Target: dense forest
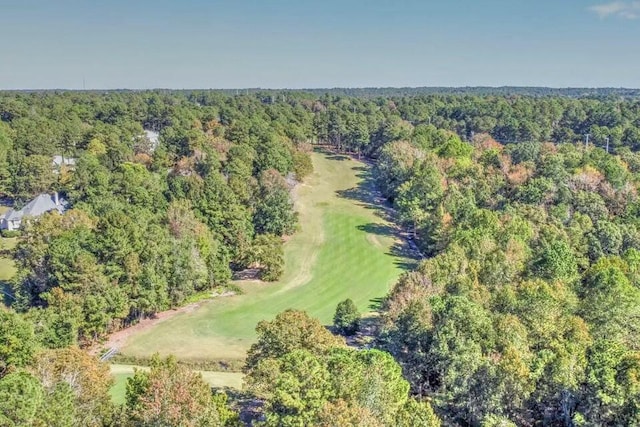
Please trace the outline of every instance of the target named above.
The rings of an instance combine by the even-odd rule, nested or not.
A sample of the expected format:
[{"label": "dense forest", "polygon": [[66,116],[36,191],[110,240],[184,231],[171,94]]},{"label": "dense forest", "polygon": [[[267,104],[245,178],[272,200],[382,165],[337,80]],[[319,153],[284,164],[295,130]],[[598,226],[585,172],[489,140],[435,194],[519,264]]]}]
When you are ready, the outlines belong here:
[{"label": "dense forest", "polygon": [[477,137],[471,146],[460,142],[458,138],[434,129],[420,144],[401,141],[384,146],[376,170],[386,194],[391,197],[427,258],[416,271],[403,277],[385,302],[386,315],[379,344],[398,359],[416,394],[429,397],[449,424],[474,425],[508,419],[517,425],[534,425],[537,419],[551,425],[637,425],[640,411],[638,341],[640,289],[637,274],[640,257],[637,186],[637,154],[630,152],[615,157],[600,149],[586,149],[569,144],[523,144],[502,146],[486,135]]},{"label": "dense forest", "polygon": [[[117,409],[108,401],[108,370],[77,348],[159,311],[184,304],[200,292],[228,286],[233,273],[254,266],[263,280],[277,280],[283,269],[283,237],[297,230],[290,189],[313,171],[308,153],[316,146],[371,159],[375,180],[423,257],[416,270],[404,275],[385,299],[373,349],[355,351],[304,313],[290,311],[257,326],[258,340],[249,353],[245,369],[249,393],[261,401],[265,425],[337,425],[402,425],[525,426],[636,425],[640,423],[640,235],[638,187],[640,176],[640,100],[633,91],[609,90],[559,93],[546,90],[445,92],[351,92],[257,91],[239,95],[217,91],[72,92],[0,92],[0,190],[6,203],[20,207],[39,194],[57,192],[70,202],[65,214],[51,213],[24,224],[13,253],[19,272],[6,288],[8,308],[0,308],[0,399],[5,425],[238,425],[239,419],[225,393],[212,394],[202,379],[170,359],[156,359],[150,371],[139,372],[128,385],[126,405]],[[73,164],[52,167],[53,155],[73,160]],[[158,143],[146,137],[145,130],[159,133]]]},{"label": "dense forest", "polygon": [[[98,338],[105,333],[153,313],[181,304],[195,293],[226,285],[233,272],[257,264],[264,280],[278,279],[282,269],[282,236],[294,232],[297,222],[289,194],[290,186],[310,172],[309,146],[302,141],[294,142],[267,117],[257,117],[233,104],[240,100],[228,99],[228,109],[236,114],[231,127],[221,124],[220,109],[200,107],[185,100],[150,93],[132,96],[113,94],[98,96],[70,93],[62,95],[5,96],[0,100],[3,120],[0,127],[2,192],[20,205],[40,193],[58,191],[71,202],[65,215],[49,215],[24,227],[15,255],[19,272],[13,284],[14,306],[34,318],[47,345],[57,347]],[[161,143],[155,148],[142,129],[161,131]],[[53,155],[74,160],[74,164],[52,169]]]}]

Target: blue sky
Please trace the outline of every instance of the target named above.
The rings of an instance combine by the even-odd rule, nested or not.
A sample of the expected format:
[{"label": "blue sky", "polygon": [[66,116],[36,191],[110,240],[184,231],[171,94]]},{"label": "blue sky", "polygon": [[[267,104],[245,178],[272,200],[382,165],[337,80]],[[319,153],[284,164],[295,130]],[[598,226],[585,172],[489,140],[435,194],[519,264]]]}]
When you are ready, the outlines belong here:
[{"label": "blue sky", "polygon": [[29,88],[82,88],[84,78],[87,88],[297,88],[315,87],[525,85],[562,87],[591,86],[640,87],[640,1],[540,0],[340,0],[307,1],[303,0],[183,0],[179,1],[157,0],[0,0],[0,89]]}]

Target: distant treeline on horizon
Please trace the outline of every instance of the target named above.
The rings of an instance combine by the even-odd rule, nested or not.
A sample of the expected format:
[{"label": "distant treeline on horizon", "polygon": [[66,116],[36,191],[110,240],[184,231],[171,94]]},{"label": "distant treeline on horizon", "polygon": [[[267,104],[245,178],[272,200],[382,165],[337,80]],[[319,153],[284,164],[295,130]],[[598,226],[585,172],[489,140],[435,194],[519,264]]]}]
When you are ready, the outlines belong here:
[{"label": "distant treeline on horizon", "polygon": [[148,92],[179,93],[187,93],[197,91],[208,91],[234,95],[263,94],[279,95],[288,93],[321,95],[326,94],[337,96],[343,96],[363,98],[388,97],[398,97],[428,95],[459,95],[547,97],[554,96],[574,98],[589,98],[618,97],[631,98],[640,97],[640,88],[615,88],[611,87],[579,88],[524,87],[512,86],[495,87],[483,86],[476,86],[472,87],[395,87],[335,88],[275,89],[251,88],[223,89],[170,89],[166,88],[146,89],[28,89],[0,90],[0,92],[25,92],[29,93],[48,92]]}]

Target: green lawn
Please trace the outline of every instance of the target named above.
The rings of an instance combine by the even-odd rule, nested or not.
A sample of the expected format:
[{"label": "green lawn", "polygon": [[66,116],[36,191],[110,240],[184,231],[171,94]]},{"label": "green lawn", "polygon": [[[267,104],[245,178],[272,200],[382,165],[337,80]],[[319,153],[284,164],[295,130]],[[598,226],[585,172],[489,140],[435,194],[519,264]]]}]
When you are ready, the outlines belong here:
[{"label": "green lawn", "polygon": [[126,383],[127,379],[133,376],[133,370],[129,373],[114,373],[112,372],[115,382],[109,391],[111,396],[112,401],[117,404],[124,404],[126,396]]},{"label": "green lawn", "polygon": [[[0,256],[0,282],[8,281],[14,276],[16,271],[15,266],[13,260],[5,256]],[[13,249],[17,242],[17,238],[6,238],[0,237],[0,251],[4,251]]]},{"label": "green lawn", "polygon": [[[126,388],[126,380],[133,376],[134,366],[114,364],[110,365],[111,373],[115,380],[115,382],[110,391],[111,396],[114,403],[121,404],[125,402]],[[242,387],[242,374],[238,373],[199,371],[202,375],[204,380],[212,386],[217,387],[228,387],[240,390]],[[143,370],[149,368],[141,367]]]},{"label": "green lawn", "polygon": [[16,269],[14,261],[9,257],[8,250],[12,250],[17,243],[17,238],[6,238],[0,237],[0,305],[4,301],[5,305],[11,303],[11,292],[8,283],[16,274]]},{"label": "green lawn", "polygon": [[348,158],[313,153],[314,174],[297,189],[296,206],[300,216],[300,229],[285,245],[285,273],[281,282],[269,284],[251,282],[239,283],[245,294],[212,301],[191,312],[184,312],[130,338],[120,351],[125,355],[143,357],[158,352],[163,355],[173,354],[184,360],[220,359],[229,360],[243,359],[248,348],[255,338],[254,328],[259,321],[272,318],[278,313],[288,308],[305,310],[326,324],[330,324],[337,303],[347,298],[353,299],[361,311],[368,312],[377,299],[385,295],[401,273],[404,260],[392,254],[392,248],[397,242],[388,223],[379,216],[378,204],[370,202],[368,189],[370,184],[364,164]]}]

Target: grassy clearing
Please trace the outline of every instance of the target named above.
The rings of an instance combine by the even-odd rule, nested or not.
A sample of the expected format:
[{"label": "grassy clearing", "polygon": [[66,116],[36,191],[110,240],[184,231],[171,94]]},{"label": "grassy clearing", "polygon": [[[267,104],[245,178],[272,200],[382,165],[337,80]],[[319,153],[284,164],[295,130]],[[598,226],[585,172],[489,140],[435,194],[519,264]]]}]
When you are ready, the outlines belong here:
[{"label": "grassy clearing", "polygon": [[[135,367],[131,365],[120,365],[114,364],[110,365],[111,373],[115,380],[114,384],[110,390],[111,397],[114,403],[121,404],[125,403],[126,391],[126,380],[133,376]],[[243,375],[240,373],[214,372],[206,371],[198,371],[202,374],[203,379],[213,387],[225,387],[237,389],[242,389],[242,381]],[[138,367],[139,369],[146,370],[146,367]]]},{"label": "grassy clearing", "polygon": [[16,271],[15,265],[13,260],[7,256],[6,251],[12,250],[16,246],[17,242],[17,238],[6,238],[2,237],[4,238],[0,238],[0,251],[4,252],[4,256],[0,256],[0,282],[8,281],[15,275]]},{"label": "grassy clearing", "polygon": [[248,348],[255,338],[254,328],[259,321],[272,318],[278,313],[288,308],[305,310],[326,324],[330,324],[337,303],[347,298],[352,298],[362,312],[368,312],[378,299],[386,294],[401,272],[406,261],[393,253],[398,243],[391,226],[380,216],[379,205],[371,201],[370,184],[363,164],[348,158],[314,153],[313,158],[315,173],[297,189],[296,203],[300,218],[300,230],[285,245],[285,274],[280,282],[273,284],[250,282],[238,283],[244,294],[205,303],[195,311],[181,313],[143,332],[131,336],[121,350],[124,355],[142,357],[158,352],[163,355],[172,354],[183,360],[222,359],[232,360],[243,359]]},{"label": "grassy clearing", "polygon": [[17,245],[17,238],[8,238],[0,237],[0,303],[10,304],[13,297],[9,286],[9,282],[15,275],[17,270],[16,269],[14,260],[9,256],[11,256],[9,252]]},{"label": "grassy clearing", "polygon": [[133,372],[129,373],[111,373],[114,378],[114,384],[109,391],[112,401],[117,404],[124,404],[126,400],[126,383],[127,379],[133,376]]}]

